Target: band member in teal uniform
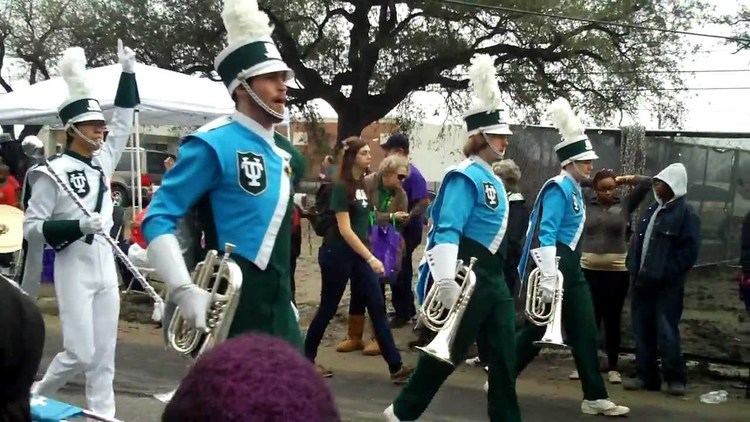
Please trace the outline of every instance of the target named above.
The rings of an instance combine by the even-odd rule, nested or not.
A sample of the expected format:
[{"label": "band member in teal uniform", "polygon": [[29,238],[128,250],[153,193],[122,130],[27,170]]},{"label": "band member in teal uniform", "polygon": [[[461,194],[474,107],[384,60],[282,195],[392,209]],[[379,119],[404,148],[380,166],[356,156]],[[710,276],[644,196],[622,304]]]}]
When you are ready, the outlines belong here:
[{"label": "band member in teal uniform", "polygon": [[235,102],[237,111],[230,117],[211,124],[186,137],[182,142],[175,167],[167,173],[149,208],[142,229],[149,243],[148,259],[170,287],[172,300],[180,307],[182,315],[198,327],[204,327],[209,294],[192,284],[174,232],[179,219],[195,206],[201,231],[205,234],[207,248],[221,250],[226,242],[237,245],[232,256],[242,270],[243,279],[240,300],[228,335],[233,336],[249,331],[259,331],[282,338],[297,347],[302,347],[301,335],[292,303],[289,271],[293,182],[303,174],[303,160],[286,138],[274,131],[274,127],[286,118],[286,81],[292,77],[292,71],[283,61],[272,39],[268,18],[253,0],[226,0],[222,15],[228,34],[228,46],[215,59],[215,68]]},{"label": "band member in teal uniform", "polygon": [[[476,287],[460,322],[451,350],[451,361],[455,364],[462,362],[469,346],[480,336],[488,346],[489,383],[488,412],[491,421],[519,421],[520,414],[515,391],[514,327],[514,307],[511,295],[503,278],[503,257],[499,251],[507,223],[508,202],[502,181],[492,171],[492,163],[502,159],[511,133],[506,118],[506,112],[498,107],[500,94],[495,77],[494,59],[486,55],[477,55],[472,60],[469,79],[481,105],[464,116],[470,138],[464,146],[465,160],[446,174],[431,210],[433,226],[428,235],[425,262],[420,268],[417,295],[423,301],[428,287],[428,278],[434,281],[431,288],[435,290],[435,300],[448,310],[457,302],[461,288],[455,281],[458,258],[467,264],[472,257],[478,258],[474,268]],[[420,356],[417,367],[410,380],[393,403],[384,413],[387,421],[415,421],[424,411],[444,381],[454,371],[454,366],[425,353]]]},{"label": "band member in teal uniform", "polygon": [[[627,414],[630,409],[615,404],[609,398],[602,378],[598,371],[597,344],[597,332],[592,301],[588,285],[581,271],[579,242],[585,222],[585,205],[580,186],[581,181],[588,179],[592,169],[592,161],[598,158],[590,141],[584,133],[584,128],[566,100],[561,98],[552,103],[549,113],[563,140],[554,147],[562,168],[561,173],[547,181],[539,192],[532,211],[519,266],[519,275],[525,280],[528,260],[533,244],[535,255],[540,257],[536,263],[541,273],[539,285],[543,301],[549,303],[553,300],[558,268],[555,257],[560,257],[559,269],[563,276],[562,324],[567,335],[566,343],[571,347],[585,396],[580,408],[583,413],[616,416]],[[532,343],[543,338],[545,327],[528,323],[519,332],[516,339],[518,374],[539,354],[540,348]]]},{"label": "band member in teal uniform", "polygon": [[[92,97],[85,75],[86,58],[83,49],[76,47],[65,50],[60,65],[61,73],[69,89],[70,98],[59,107],[58,113],[66,132],[66,147],[64,152],[33,168],[28,175],[28,200],[25,213],[24,232],[29,248],[40,263],[44,243],[55,249],[54,273],[56,298],[60,313],[64,350],[55,356],[41,381],[33,385],[32,394],[52,395],[79,373],[85,373],[87,406],[90,410],[110,418],[115,417],[115,397],[113,387],[119,306],[118,279],[112,249],[99,233],[109,233],[113,223],[113,208],[109,182],[131,134],[135,107],[139,102],[135,71],[135,52],[119,44],[118,53],[122,70],[110,122],[106,122],[98,101]],[[72,198],[56,183],[56,176],[66,183],[91,215],[87,217]],[[24,287],[38,285],[39,272],[25,271]]]}]

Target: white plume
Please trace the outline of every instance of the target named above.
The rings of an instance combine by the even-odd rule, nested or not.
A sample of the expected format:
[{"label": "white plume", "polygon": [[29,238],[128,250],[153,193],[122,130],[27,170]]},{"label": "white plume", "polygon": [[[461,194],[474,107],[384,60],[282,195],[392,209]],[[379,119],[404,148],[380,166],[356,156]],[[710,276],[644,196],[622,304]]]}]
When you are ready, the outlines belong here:
[{"label": "white plume", "polygon": [[69,94],[71,98],[83,98],[91,96],[90,89],[86,82],[85,75],[86,59],[84,50],[80,47],[72,47],[65,50],[59,65],[60,72],[69,89]]},{"label": "white plume", "polygon": [[554,125],[560,133],[563,140],[567,140],[580,139],[584,134],[585,128],[577,116],[576,116],[569,103],[565,98],[558,98],[548,107],[548,113]]},{"label": "white plume", "polygon": [[228,43],[230,45],[242,42],[252,38],[270,37],[272,30],[269,24],[269,18],[264,12],[260,11],[256,0],[224,0],[224,7],[222,13],[223,22],[227,31]]},{"label": "white plume", "polygon": [[44,146],[42,141],[36,136],[32,135],[27,135],[23,140],[21,146],[22,144],[22,148],[41,148]]},{"label": "white plume", "polygon": [[478,102],[477,107],[497,107],[500,102],[500,92],[496,78],[496,69],[494,64],[494,60],[490,55],[484,54],[476,54],[471,60],[471,65],[468,72],[469,76],[469,84]]}]

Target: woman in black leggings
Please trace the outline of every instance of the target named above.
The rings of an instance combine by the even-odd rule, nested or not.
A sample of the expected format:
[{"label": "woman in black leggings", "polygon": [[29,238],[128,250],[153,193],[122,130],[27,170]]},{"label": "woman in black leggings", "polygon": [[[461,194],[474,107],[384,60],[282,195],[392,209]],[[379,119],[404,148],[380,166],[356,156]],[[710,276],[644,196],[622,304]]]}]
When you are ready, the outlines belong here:
[{"label": "woman in black leggings", "polygon": [[[627,233],[630,216],[637,208],[650,189],[650,178],[641,176],[618,176],[611,170],[603,169],[596,173],[592,181],[592,187],[596,195],[587,203],[582,249],[581,267],[590,287],[597,325],[604,328],[604,340],[608,363],[608,379],[610,383],[617,384],[621,382],[621,376],[618,370],[618,360],[621,337],[621,315],[629,284],[629,278],[625,263],[627,247]],[[627,196],[621,199],[615,195],[615,189],[621,185],[635,186]],[[573,379],[578,375],[574,372]]]},{"label": "woman in black leggings", "polygon": [[[371,159],[369,145],[359,137],[350,137],[343,141],[339,173],[332,187],[329,209],[335,213],[336,223],[325,233],[318,257],[322,279],[320,305],[308,329],[305,341],[305,355],[314,362],[317,354],[317,350],[326,328],[335,314],[347,283],[351,279],[358,290],[364,294],[367,311],[372,319],[375,336],[381,348],[383,357],[388,365],[391,380],[397,384],[405,383],[413,369],[403,365],[400,354],[395,345],[386,316],[379,276],[384,273],[384,266],[368,249],[368,233],[373,205],[367,195],[363,180]],[[315,365],[322,376],[330,377],[333,373],[319,365]]]}]

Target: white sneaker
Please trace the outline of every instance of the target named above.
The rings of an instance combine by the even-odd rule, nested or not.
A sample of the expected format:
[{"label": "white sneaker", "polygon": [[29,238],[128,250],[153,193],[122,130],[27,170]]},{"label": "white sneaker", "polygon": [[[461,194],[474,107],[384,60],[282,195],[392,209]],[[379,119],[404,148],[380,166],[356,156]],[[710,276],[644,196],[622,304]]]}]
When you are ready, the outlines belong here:
[{"label": "white sneaker", "polygon": [[580,379],[579,374],[577,370],[575,370],[571,372],[568,377],[571,380],[576,380]]},{"label": "white sneaker", "polygon": [[482,363],[479,357],[477,356],[478,357],[470,358],[465,360],[465,364],[469,366],[473,366],[477,367],[482,366]]},{"label": "white sneaker", "polygon": [[393,405],[392,403],[388,408],[385,409],[383,413],[384,419],[387,422],[401,422],[396,416],[394,412]]},{"label": "white sneaker", "polygon": [[609,371],[608,374],[608,379],[609,383],[614,384],[621,384],[622,382],[621,374],[617,371]]},{"label": "white sneaker", "polygon": [[617,416],[622,416],[628,414],[630,409],[628,407],[617,405],[609,399],[601,399],[597,400],[583,400],[581,406],[582,413],[592,415]]}]

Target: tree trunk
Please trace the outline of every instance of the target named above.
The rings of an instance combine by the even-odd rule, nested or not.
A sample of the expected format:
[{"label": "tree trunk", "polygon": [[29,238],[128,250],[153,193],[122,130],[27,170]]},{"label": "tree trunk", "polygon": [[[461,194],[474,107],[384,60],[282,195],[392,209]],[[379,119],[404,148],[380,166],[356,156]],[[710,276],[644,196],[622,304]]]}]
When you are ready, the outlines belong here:
[{"label": "tree trunk", "polygon": [[351,136],[360,136],[363,130],[370,122],[366,121],[363,110],[361,110],[360,106],[348,101],[343,110],[337,110],[338,115],[337,130],[337,137],[336,142],[337,144],[344,139]]}]

